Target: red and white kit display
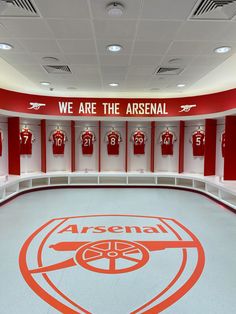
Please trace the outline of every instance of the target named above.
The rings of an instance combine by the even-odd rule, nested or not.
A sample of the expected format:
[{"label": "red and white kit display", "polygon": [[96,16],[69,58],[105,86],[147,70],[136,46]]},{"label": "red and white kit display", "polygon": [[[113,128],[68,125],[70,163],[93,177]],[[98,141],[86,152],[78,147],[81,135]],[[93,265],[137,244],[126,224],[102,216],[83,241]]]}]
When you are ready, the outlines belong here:
[{"label": "red and white kit display", "polygon": [[105,141],[108,142],[107,147],[107,151],[108,155],[119,155],[119,144],[122,140],[121,136],[119,132],[115,130],[111,130],[106,134]]},{"label": "red and white kit display", "polygon": [[20,154],[23,155],[31,155],[32,153],[32,144],[34,140],[34,138],[33,134],[30,129],[29,129],[25,127],[20,132]]},{"label": "red and white kit display", "polygon": [[53,154],[57,155],[61,155],[64,154],[65,142],[67,141],[67,137],[65,132],[60,129],[55,129],[51,134],[49,140],[53,142],[52,148],[53,150]]},{"label": "red and white kit display", "polygon": [[145,154],[145,144],[147,140],[147,138],[146,134],[142,131],[138,129],[133,133],[131,137],[131,141],[133,142],[133,151],[135,155],[138,154]]},{"label": "red and white kit display", "polygon": [[225,130],[221,135],[221,147],[222,157],[226,156],[225,155],[225,138],[226,140],[225,134]]},{"label": "red and white kit display", "polygon": [[173,155],[173,144],[175,140],[176,142],[176,137],[174,133],[167,129],[165,131],[161,133],[160,137],[161,149],[162,155]]},{"label": "red and white kit display", "polygon": [[3,140],[3,133],[1,129],[0,131],[0,156],[2,156]]},{"label": "red and white kit display", "polygon": [[192,133],[191,143],[192,141],[193,156],[204,156],[205,144],[205,134],[204,130],[200,129],[197,130]]},{"label": "red and white kit display", "polygon": [[82,153],[85,155],[92,155],[93,153],[93,144],[96,140],[95,136],[93,132],[87,129],[82,132],[81,133],[80,139],[82,144]]}]

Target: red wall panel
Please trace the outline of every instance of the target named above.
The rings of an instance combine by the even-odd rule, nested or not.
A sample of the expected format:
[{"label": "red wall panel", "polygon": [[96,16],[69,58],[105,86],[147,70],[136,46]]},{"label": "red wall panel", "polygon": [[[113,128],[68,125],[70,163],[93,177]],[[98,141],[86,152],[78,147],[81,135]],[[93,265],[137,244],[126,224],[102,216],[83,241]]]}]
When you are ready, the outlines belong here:
[{"label": "red wall panel", "polygon": [[206,119],[205,126],[205,144],[204,163],[204,176],[215,175],[216,159],[216,120],[214,119]]},{"label": "red wall panel", "polygon": [[44,119],[42,120],[41,121],[41,171],[45,173],[46,173],[47,169],[46,164],[46,156],[47,158],[46,151],[46,120]]},{"label": "red wall panel", "polygon": [[184,149],[185,133],[185,123],[184,121],[180,121],[179,130],[179,162],[178,171],[179,173],[183,173],[184,171]]},{"label": "red wall panel", "polygon": [[71,121],[71,172],[75,172],[75,121]]},{"label": "red wall panel", "polygon": [[150,171],[153,172],[154,172],[155,166],[155,122],[151,122],[151,150],[150,159],[151,157],[150,164]]},{"label": "red wall panel", "polygon": [[101,121],[99,121],[98,128],[98,172],[101,172]]},{"label": "red wall panel", "polygon": [[126,135],[125,150],[125,172],[128,172],[128,121],[126,121],[125,130],[126,128]]},{"label": "red wall panel", "polygon": [[224,179],[227,180],[236,180],[236,135],[236,116],[226,116],[225,123],[225,147],[224,168]]},{"label": "red wall panel", "polygon": [[19,117],[10,117],[12,118],[8,118],[8,158],[9,170],[9,174],[16,175],[20,175],[21,172],[20,167],[20,142],[19,137],[20,125],[20,121]]}]

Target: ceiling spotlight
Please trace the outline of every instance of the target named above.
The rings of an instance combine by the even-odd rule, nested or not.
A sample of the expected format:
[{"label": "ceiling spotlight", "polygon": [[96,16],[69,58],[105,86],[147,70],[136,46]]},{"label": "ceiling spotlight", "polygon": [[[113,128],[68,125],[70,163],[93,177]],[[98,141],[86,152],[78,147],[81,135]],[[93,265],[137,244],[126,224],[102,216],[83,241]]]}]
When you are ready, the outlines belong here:
[{"label": "ceiling spotlight", "polygon": [[40,82],[41,85],[46,86],[48,86],[52,83],[48,82]]},{"label": "ceiling spotlight", "polygon": [[115,53],[119,52],[124,48],[120,45],[114,44],[107,46],[107,50],[110,52]]},{"label": "ceiling spotlight", "polygon": [[106,8],[108,15],[112,17],[118,17],[122,16],[124,12],[124,8],[123,4],[117,2],[113,2],[113,3],[108,4]]},{"label": "ceiling spotlight", "polygon": [[215,53],[222,54],[229,52],[231,49],[231,47],[227,46],[221,46],[223,47],[219,47],[215,49],[214,50]]},{"label": "ceiling spotlight", "polygon": [[13,46],[7,43],[0,43],[0,49],[3,50],[9,50],[13,49]]},{"label": "ceiling spotlight", "polygon": [[120,84],[116,83],[109,83],[109,86],[114,87],[116,87]]},{"label": "ceiling spotlight", "polygon": [[177,87],[182,88],[186,86],[185,84],[178,84]]}]

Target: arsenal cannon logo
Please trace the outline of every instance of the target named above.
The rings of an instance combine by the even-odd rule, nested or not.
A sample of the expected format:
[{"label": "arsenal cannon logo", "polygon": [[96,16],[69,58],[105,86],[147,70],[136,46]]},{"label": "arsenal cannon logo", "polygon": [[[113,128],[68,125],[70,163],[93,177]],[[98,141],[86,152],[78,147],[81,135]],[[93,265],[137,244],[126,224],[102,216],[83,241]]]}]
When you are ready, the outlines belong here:
[{"label": "arsenal cannon logo", "polygon": [[159,313],[171,306],[189,291],[199,279],[203,270],[205,261],[203,248],[195,235],[175,219],[149,216],[123,215],[92,215],[75,217],[57,218],[49,221],[33,233],[25,242],[20,252],[19,263],[21,272],[26,282],[37,295],[61,313],[126,314]]}]

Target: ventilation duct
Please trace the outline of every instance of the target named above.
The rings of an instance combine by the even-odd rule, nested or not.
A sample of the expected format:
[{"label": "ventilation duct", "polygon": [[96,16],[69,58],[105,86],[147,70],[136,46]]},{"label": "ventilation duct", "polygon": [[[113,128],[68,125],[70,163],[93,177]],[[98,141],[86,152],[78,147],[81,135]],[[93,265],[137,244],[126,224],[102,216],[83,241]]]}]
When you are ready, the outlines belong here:
[{"label": "ventilation duct", "polygon": [[70,74],[71,72],[71,71],[69,67],[70,66],[64,65],[43,65],[43,67],[48,73],[53,74]]},{"label": "ventilation duct", "polygon": [[0,0],[0,16],[13,17],[34,17],[34,16],[38,17],[39,15],[34,5],[31,0]]},{"label": "ventilation duct", "polygon": [[202,1],[198,2],[190,18],[190,19],[211,20],[229,20],[233,18],[236,14],[236,0],[200,0]]},{"label": "ventilation duct", "polygon": [[180,74],[183,70],[183,69],[175,67],[160,67],[158,68],[157,68],[154,74],[157,75],[176,75]]}]

